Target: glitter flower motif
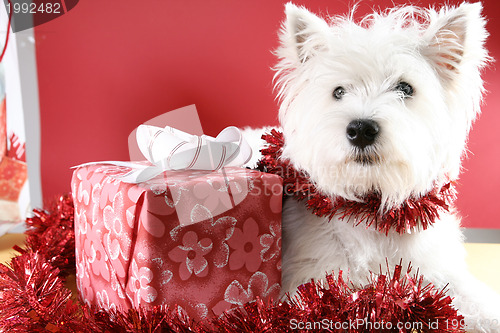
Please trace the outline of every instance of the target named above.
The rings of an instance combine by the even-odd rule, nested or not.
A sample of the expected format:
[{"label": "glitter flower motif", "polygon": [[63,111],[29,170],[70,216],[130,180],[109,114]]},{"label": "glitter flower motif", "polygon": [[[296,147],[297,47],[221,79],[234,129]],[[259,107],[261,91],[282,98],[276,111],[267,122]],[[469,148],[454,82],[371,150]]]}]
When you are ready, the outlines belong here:
[{"label": "glitter flower motif", "polygon": [[212,250],[213,242],[208,238],[204,238],[198,241],[198,235],[193,231],[187,231],[182,240],[182,245],[177,246],[168,253],[169,257],[175,262],[180,262],[179,275],[182,280],[186,280],[190,278],[193,273],[198,277],[204,277],[208,275],[208,263],[204,256]]},{"label": "glitter flower motif", "polygon": [[225,236],[222,240],[219,247],[216,250],[213,256],[213,264],[218,268],[222,268],[228,265],[230,249],[227,244],[227,240],[231,238],[233,234],[237,223],[237,219],[231,216],[224,216],[214,221],[213,219],[211,225],[214,230],[219,229],[219,228],[225,230]]},{"label": "glitter flower motif", "polygon": [[208,315],[208,309],[206,305],[207,304],[200,303],[195,305],[193,304],[185,304],[184,307],[177,305],[177,313],[179,316],[179,318],[186,318],[190,316],[189,314],[196,313],[198,317],[202,319],[206,319]]},{"label": "glitter flower motif", "polygon": [[99,308],[103,309],[107,311],[111,310],[116,311],[116,305],[113,303],[112,302],[110,303],[109,297],[106,290],[102,290],[102,292],[99,292],[99,291],[96,293],[97,301]]},{"label": "glitter flower motif", "polygon": [[111,271],[111,284],[112,290],[116,292],[116,293],[120,299],[125,299],[125,290],[124,290],[122,285],[118,279],[117,274],[117,273],[113,268]]},{"label": "glitter flower motif", "polygon": [[235,228],[233,235],[226,243],[234,250],[231,254],[229,260],[229,268],[232,270],[237,270],[245,266],[249,272],[254,272],[258,270],[262,262],[261,256],[260,254],[263,248],[260,242],[259,233],[259,227],[257,223],[253,218],[250,218],[245,221],[242,229],[238,228]]},{"label": "glitter flower motif", "polygon": [[[176,181],[175,179],[169,178],[167,183],[163,178],[158,179],[154,178],[144,183],[144,186],[150,189],[155,196],[161,197],[166,202],[167,207],[174,208],[178,205],[181,200],[183,196],[182,194],[185,190],[182,186],[183,181]],[[165,216],[165,207],[159,206],[157,207],[163,209],[158,212],[154,211],[154,213],[159,213]],[[156,209],[158,208],[153,206],[152,208]]]},{"label": "glitter flower motif", "polygon": [[242,170],[234,171],[233,170],[230,177],[226,177],[229,187],[234,205],[238,205],[243,202],[248,195],[254,190],[255,186],[254,182],[254,178],[249,175],[253,172],[247,169]]},{"label": "glitter flower motif", "polygon": [[270,286],[268,276],[261,272],[257,272],[252,275],[246,287],[245,287],[237,280],[233,280],[226,289],[224,295],[224,299],[218,302],[212,309],[213,313],[217,315],[221,315],[225,311],[236,305],[240,306],[252,301],[258,296],[264,299],[276,300],[279,297],[280,287],[279,283],[275,283]]},{"label": "glitter flower motif", "polygon": [[90,198],[89,192],[91,191],[91,187],[88,181],[82,181],[79,185],[78,190],[74,193],[77,193],[76,197],[79,202],[85,204],[83,205],[88,205],[89,203],[89,196]]},{"label": "glitter flower motif", "polygon": [[99,242],[95,242],[87,239],[84,246],[85,255],[88,256],[88,261],[92,268],[93,273],[97,276],[102,276],[106,281],[110,282],[110,275],[109,268],[107,264],[108,257],[103,247]]},{"label": "glitter flower motif", "polygon": [[91,199],[92,217],[92,225],[96,225],[98,222],[102,221],[102,211],[100,205],[102,186],[99,182],[93,186],[91,193],[91,195],[92,201]]},{"label": "glitter flower motif", "polygon": [[119,259],[120,254],[126,261],[128,258],[128,250],[131,245],[131,241],[126,232],[124,232],[125,228],[124,220],[125,220],[124,210],[125,211],[123,194],[118,191],[113,198],[112,205],[108,204],[103,211],[103,221],[105,229],[103,229],[104,234],[102,239],[106,252],[109,256],[111,261],[111,265],[115,267],[120,277],[125,277],[125,269],[122,263]]},{"label": "glitter flower motif", "polygon": [[149,268],[145,267],[139,268],[134,258],[132,261],[132,275],[130,279],[130,287],[131,291],[135,294],[135,305],[139,305],[142,300],[148,303],[153,303],[157,296],[157,292],[155,288],[149,285],[153,279],[153,272]]},{"label": "glitter flower motif", "polygon": [[100,183],[100,188],[96,190],[96,199],[98,199],[100,209],[104,209],[108,205],[116,200],[115,198],[118,193],[121,193],[120,188],[122,184],[120,181],[114,178],[105,176]]},{"label": "glitter flower motif", "polygon": [[111,232],[116,236],[120,236],[122,232],[123,228],[123,220],[124,202],[122,193],[117,193],[113,198],[111,206],[109,204],[104,208],[103,213],[104,227]]},{"label": "glitter flower motif", "polygon": [[89,173],[87,169],[78,169],[76,176],[79,181],[72,184],[72,190],[74,194],[74,198],[78,202],[86,206],[90,203],[90,196],[92,189],[92,184],[89,180]]},{"label": "glitter flower motif", "polygon": [[275,258],[280,255],[281,251],[281,228],[278,222],[272,222],[269,226],[270,234],[265,234],[260,237],[260,243],[263,247],[261,254],[260,252],[262,261],[266,262]]},{"label": "glitter flower motif", "polygon": [[86,216],[86,212],[84,208],[80,209],[75,208],[74,214],[75,228],[76,235],[78,236],[87,234],[88,229],[88,225]]},{"label": "glitter flower motif", "polygon": [[91,267],[85,254],[80,252],[77,247],[75,250],[76,268],[76,277],[77,275],[76,284],[82,298],[86,303],[90,305],[94,298],[94,294],[93,289],[91,285],[90,275],[92,271],[91,272]]},{"label": "glitter flower motif", "polygon": [[94,293],[93,289],[89,284],[88,286],[84,286],[79,288],[79,293],[86,305],[91,306],[94,299]]}]

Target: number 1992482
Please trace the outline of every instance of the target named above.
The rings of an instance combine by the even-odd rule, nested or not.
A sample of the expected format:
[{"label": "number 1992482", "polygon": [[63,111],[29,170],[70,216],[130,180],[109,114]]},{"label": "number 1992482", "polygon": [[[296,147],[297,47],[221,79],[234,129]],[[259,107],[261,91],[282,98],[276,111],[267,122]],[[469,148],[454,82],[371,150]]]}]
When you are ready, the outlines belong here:
[{"label": "number 1992482", "polygon": [[36,3],[15,3],[11,4],[11,3],[6,4],[7,10],[10,15],[11,11],[15,14],[23,13],[24,14],[35,14],[39,13],[52,14],[61,14],[61,3],[52,3],[48,2],[46,3],[41,3],[37,5]]}]

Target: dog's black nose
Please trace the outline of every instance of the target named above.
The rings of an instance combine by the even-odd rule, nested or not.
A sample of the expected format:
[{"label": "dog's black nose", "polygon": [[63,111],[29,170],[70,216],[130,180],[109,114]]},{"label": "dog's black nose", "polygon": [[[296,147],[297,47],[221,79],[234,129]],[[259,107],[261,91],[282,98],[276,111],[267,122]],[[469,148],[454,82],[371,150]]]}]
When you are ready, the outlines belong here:
[{"label": "dog's black nose", "polygon": [[377,136],[379,132],[379,128],[378,124],[374,121],[369,119],[358,119],[350,122],[346,129],[346,134],[349,141],[355,146],[361,148],[361,149],[374,143]]}]

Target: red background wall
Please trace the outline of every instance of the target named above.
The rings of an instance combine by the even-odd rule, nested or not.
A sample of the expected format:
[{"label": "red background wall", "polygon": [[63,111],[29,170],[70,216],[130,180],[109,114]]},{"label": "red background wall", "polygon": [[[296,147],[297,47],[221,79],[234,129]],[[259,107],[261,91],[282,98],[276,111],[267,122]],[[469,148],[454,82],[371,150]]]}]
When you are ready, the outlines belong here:
[{"label": "red background wall", "polygon": [[[35,28],[42,134],[42,184],[45,201],[70,190],[71,166],[90,161],[128,159],[127,137],[132,130],[142,122],[168,111],[190,104],[196,104],[205,133],[213,136],[226,126],[260,126],[277,123],[277,107],[272,90],[272,67],[275,61],[271,51],[277,47],[277,32],[284,17],[284,1],[254,0],[220,0],[216,1],[196,0],[143,0],[97,1],[80,1],[76,7],[61,17]],[[465,171],[460,181],[460,194],[458,205],[466,226],[500,228],[500,223],[497,214],[496,191],[500,186],[500,175],[497,170],[500,163],[499,133],[500,115],[497,109],[500,104],[500,81],[493,65],[485,74],[486,86],[491,93],[486,98],[482,118],[477,122],[471,135],[469,147],[473,153],[465,163]],[[317,13],[330,14],[347,13],[350,1],[344,0],[318,0],[314,1],[295,1]],[[490,33],[500,30],[500,1],[486,0],[484,4]],[[372,1],[360,1],[358,16],[367,13],[375,5],[381,8],[406,2],[396,0]],[[500,36],[494,33],[487,42],[492,55],[500,58]],[[418,5],[427,6],[441,1],[413,1]],[[449,0],[452,5],[460,2]]]}]

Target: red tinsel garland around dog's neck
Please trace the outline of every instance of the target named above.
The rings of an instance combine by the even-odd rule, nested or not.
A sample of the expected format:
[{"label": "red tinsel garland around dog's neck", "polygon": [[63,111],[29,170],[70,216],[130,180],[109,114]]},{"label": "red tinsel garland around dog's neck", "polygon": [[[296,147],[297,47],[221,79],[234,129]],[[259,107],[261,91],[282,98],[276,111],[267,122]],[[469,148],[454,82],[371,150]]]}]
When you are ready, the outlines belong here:
[{"label": "red tinsel garland around dog's neck", "polygon": [[283,134],[273,129],[270,134],[266,134],[261,137],[268,143],[268,147],[262,150],[263,157],[258,164],[258,170],[280,175],[283,179],[284,195],[292,196],[299,201],[306,200],[307,209],[319,217],[326,217],[331,220],[336,214],[340,220],[355,218],[356,226],[364,222],[367,227],[372,226],[377,230],[386,234],[393,230],[400,234],[407,233],[420,229],[425,230],[438,218],[440,212],[450,210],[452,202],[456,198],[454,185],[450,182],[440,188],[436,188],[420,198],[409,198],[399,206],[391,209],[382,214],[380,212],[381,199],[379,194],[371,194],[365,197],[363,202],[350,201],[340,197],[332,198],[321,193],[314,185],[306,173],[296,170],[290,162],[280,158],[284,142]]}]

